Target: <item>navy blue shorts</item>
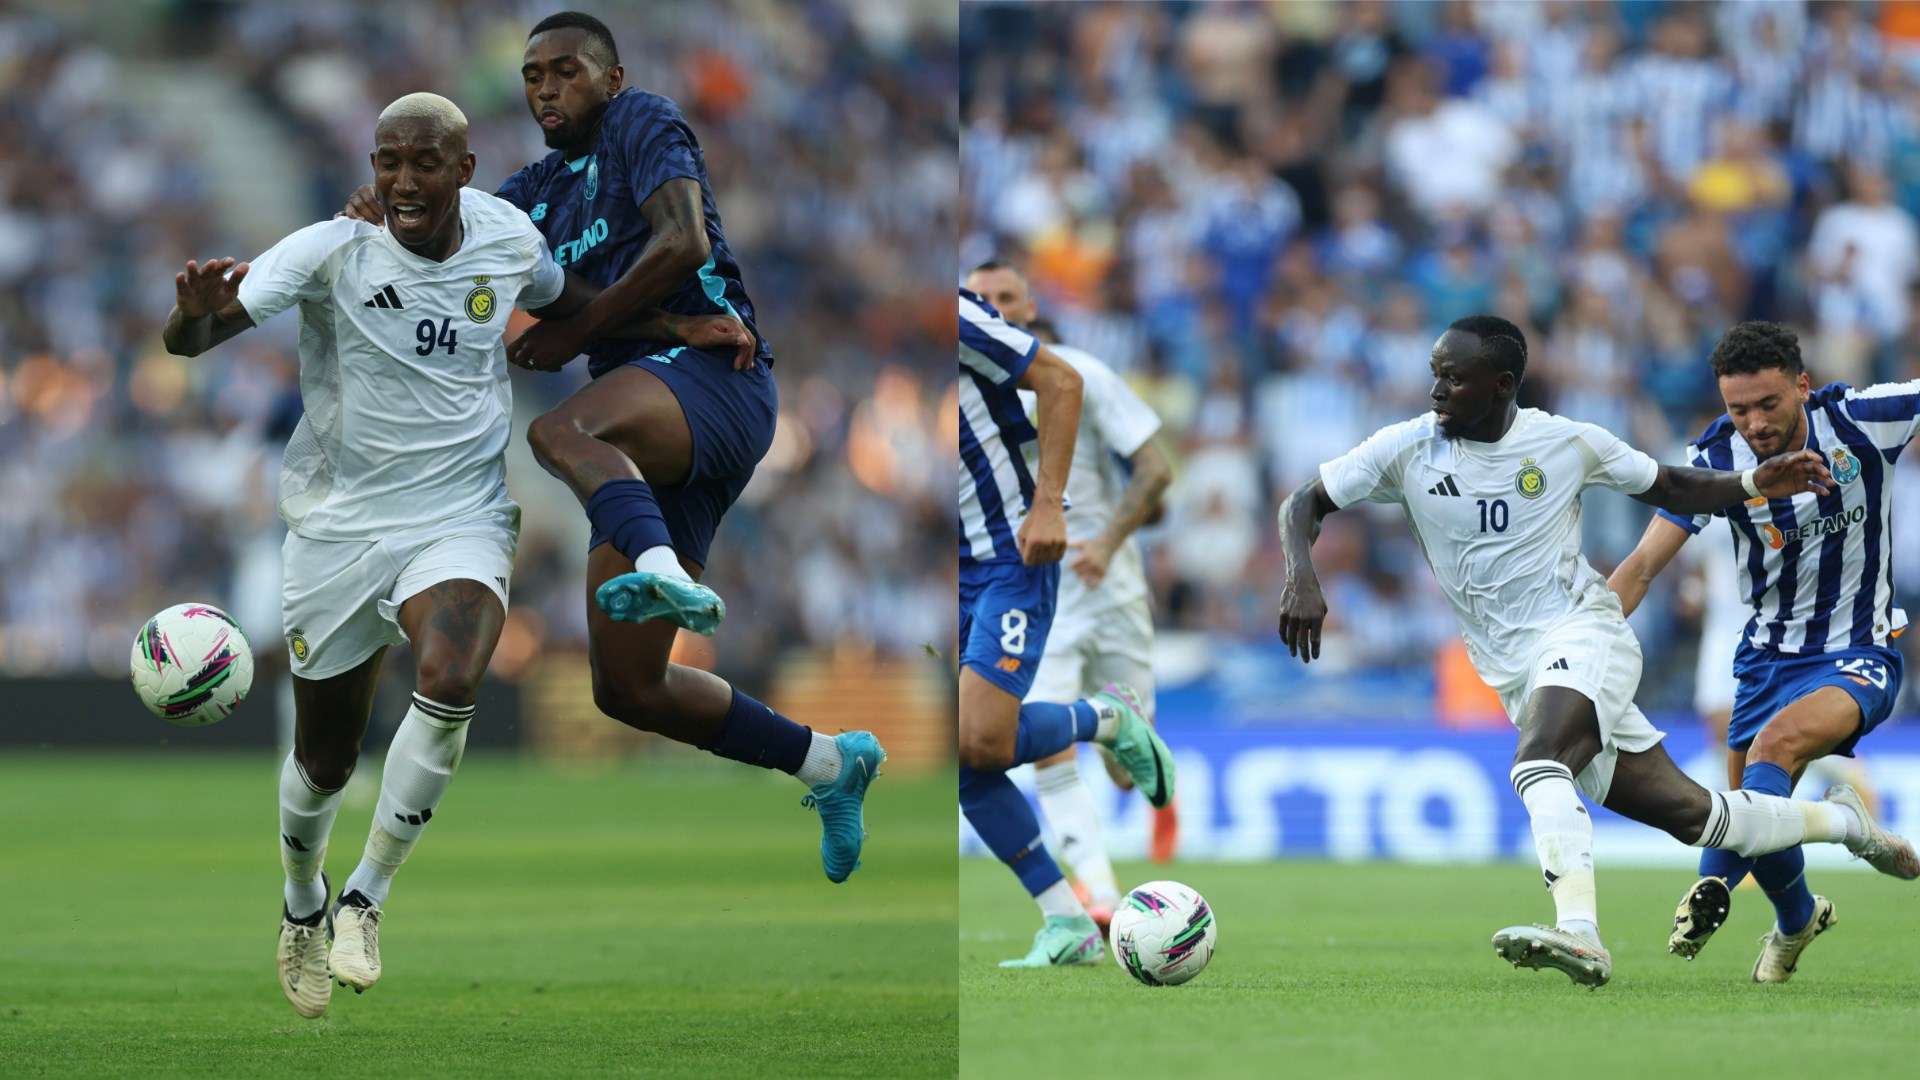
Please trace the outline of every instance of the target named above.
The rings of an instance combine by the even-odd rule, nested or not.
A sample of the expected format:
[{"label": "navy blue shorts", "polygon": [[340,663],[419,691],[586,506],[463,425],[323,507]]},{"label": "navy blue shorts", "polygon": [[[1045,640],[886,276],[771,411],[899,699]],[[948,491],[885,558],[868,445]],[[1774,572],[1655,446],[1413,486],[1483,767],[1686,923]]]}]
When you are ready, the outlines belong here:
[{"label": "navy blue shorts", "polygon": [[1025,698],[1036,676],[1053,619],[1060,572],[1059,563],[1030,567],[1020,563],[978,563],[963,560],[959,575],[959,635],[963,664],[1020,700]]},{"label": "navy blue shorts", "polygon": [[[692,459],[687,477],[676,485],[652,485],[676,554],[705,567],[711,542],[722,517],[740,495],[773,440],[779,395],[770,367],[760,360],[749,371],[734,371],[732,352],[722,354],[683,346],[626,361],[660,378],[677,398],[691,433]],[[589,543],[590,550],[607,541],[595,529]]]},{"label": "navy blue shorts", "polygon": [[1862,716],[1861,727],[1833,752],[1850,756],[1859,739],[1889,717],[1899,696],[1903,679],[1903,659],[1897,649],[1871,646],[1834,652],[1795,655],[1765,652],[1742,642],[1733,665],[1738,687],[1728,729],[1728,747],[1744,751],[1771,719],[1790,704],[1826,686],[1836,686],[1854,697]]}]

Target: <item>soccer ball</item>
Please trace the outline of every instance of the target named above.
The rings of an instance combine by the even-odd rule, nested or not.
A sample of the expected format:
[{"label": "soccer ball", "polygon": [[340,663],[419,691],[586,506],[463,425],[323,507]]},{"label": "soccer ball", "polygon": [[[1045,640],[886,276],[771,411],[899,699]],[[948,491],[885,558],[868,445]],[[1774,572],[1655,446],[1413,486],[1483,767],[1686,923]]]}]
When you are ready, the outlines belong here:
[{"label": "soccer ball", "polygon": [[243,699],[251,687],[254,660],[249,646],[236,622],[221,610],[206,604],[181,604],[162,611],[144,624],[133,643],[130,665],[135,691],[148,710],[176,726],[205,726],[225,718]]},{"label": "soccer ball", "polygon": [[1180,882],[1152,881],[1133,889],[1114,912],[1109,931],[1113,955],[1132,977],[1149,986],[1181,985],[1195,977],[1208,965],[1216,944],[1217,928],[1211,907],[1197,892]]}]

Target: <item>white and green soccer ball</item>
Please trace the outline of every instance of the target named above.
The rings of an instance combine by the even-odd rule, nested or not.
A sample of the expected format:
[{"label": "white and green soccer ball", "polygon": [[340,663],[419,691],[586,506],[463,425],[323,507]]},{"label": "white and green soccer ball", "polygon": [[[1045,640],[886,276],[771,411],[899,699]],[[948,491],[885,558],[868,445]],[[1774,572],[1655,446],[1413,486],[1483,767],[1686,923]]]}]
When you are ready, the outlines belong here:
[{"label": "white and green soccer ball", "polygon": [[1205,969],[1215,949],[1218,928],[1211,908],[1201,895],[1182,883],[1162,880],[1145,883],[1129,892],[1114,912],[1108,937],[1115,960],[1134,978],[1147,986],[1172,986],[1188,982]]},{"label": "white and green soccer ball", "polygon": [[250,647],[236,622],[220,609],[204,604],[181,604],[164,610],[146,622],[136,636],[131,653],[131,675],[136,694],[151,712],[172,724],[190,727],[205,726],[223,719],[240,703],[251,688],[254,662]]}]

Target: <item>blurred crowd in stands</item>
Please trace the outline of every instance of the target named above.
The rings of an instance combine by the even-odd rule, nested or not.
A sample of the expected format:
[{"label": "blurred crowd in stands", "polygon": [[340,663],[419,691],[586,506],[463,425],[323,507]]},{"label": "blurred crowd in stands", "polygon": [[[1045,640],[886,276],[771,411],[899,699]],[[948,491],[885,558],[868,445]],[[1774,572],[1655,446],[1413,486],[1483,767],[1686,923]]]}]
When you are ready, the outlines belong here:
[{"label": "blurred crowd in stands", "polygon": [[[188,258],[252,256],[279,236],[332,214],[367,176],[372,122],[387,100],[424,88],[451,96],[469,115],[482,190],[547,152],[524,104],[518,70],[527,31],[553,4],[322,2],[295,5],[180,3],[109,11],[148,24],[131,33],[106,33],[97,3],[60,16],[0,13],[0,674],[123,671],[134,627],[153,610],[188,599],[222,603],[240,616],[261,654],[280,654],[277,477],[280,450],[300,411],[293,314],[191,362],[164,354],[158,333],[173,300],[172,276]],[[717,538],[708,578],[730,604],[717,660],[751,687],[762,684],[786,650],[814,646],[909,656],[951,635],[953,580],[951,378],[939,342],[952,334],[949,259],[957,186],[953,11],[941,4],[656,3],[601,11],[617,39],[628,83],[677,98],[701,141],[728,232],[777,358],[782,410],[776,444]],[[584,642],[584,520],[565,489],[540,472],[517,441],[508,482],[525,513],[510,621],[494,670],[509,677],[540,654]],[[295,177],[287,218],[262,237],[238,228],[221,169],[270,166]],[[555,377],[514,372],[519,426],[585,381],[584,362]],[[213,84],[220,105],[185,125],[157,123],[151,111],[184,83]],[[268,133],[235,161],[218,157],[220,134],[247,123]]]},{"label": "blurred crowd in stands", "polygon": [[[1167,522],[1149,536],[1159,625],[1251,640],[1271,638],[1281,569],[1273,519],[1280,498],[1378,427],[1427,411],[1427,351],[1440,329],[1458,316],[1492,310],[1525,329],[1531,356],[1522,402],[1602,425],[1667,462],[1722,409],[1705,361],[1719,333],[1738,319],[1773,318],[1797,327],[1815,385],[1920,376],[1920,234],[1920,5],[1905,3],[1304,3],[962,5],[962,267],[996,256],[1022,264],[1063,341],[1092,351],[1126,374],[1160,412],[1180,466]],[[1329,649],[1343,666],[1429,668],[1456,633],[1396,507],[1332,517],[1315,551],[1332,609]],[[1649,660],[1642,703],[1683,708],[1692,684],[1693,590],[1660,587],[1636,621]],[[1589,492],[1583,518],[1585,554],[1605,573],[1633,547],[1647,509],[1613,492]],[[1902,466],[1895,535],[1920,536],[1920,475]],[[1910,540],[1894,556],[1906,607],[1920,603],[1920,563]]]}]

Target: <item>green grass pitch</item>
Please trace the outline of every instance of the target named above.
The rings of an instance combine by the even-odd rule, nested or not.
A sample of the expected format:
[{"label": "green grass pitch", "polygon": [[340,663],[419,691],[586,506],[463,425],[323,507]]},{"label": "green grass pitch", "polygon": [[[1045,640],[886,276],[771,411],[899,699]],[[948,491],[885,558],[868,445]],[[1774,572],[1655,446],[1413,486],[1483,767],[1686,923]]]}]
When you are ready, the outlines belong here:
[{"label": "green grass pitch", "polygon": [[[281,889],[275,842],[277,758],[164,752],[107,758],[10,749],[0,756],[0,1076],[488,1077],[493,1076],[952,1076],[956,1053],[954,792],[951,775],[883,777],[868,798],[865,864],[845,886],[828,883],[818,865],[818,817],[798,805],[804,790],[789,778],[697,759],[574,773],[478,754],[471,756],[396,884],[382,933],[384,979],[363,997],[337,987],[326,1017],[300,1019],[278,992],[273,963]],[[372,812],[370,793],[337,819],[326,867],[337,885],[357,862]],[[378,753],[361,763],[377,777]]]},{"label": "green grass pitch", "polygon": [[1002,972],[995,962],[1025,952],[1039,913],[999,863],[969,858],[961,863],[961,1055],[963,1076],[1244,1076],[1639,1080],[1643,1077],[1913,1077],[1920,1043],[1920,886],[1865,873],[1815,873],[1813,887],[1836,902],[1838,924],[1809,948],[1792,983],[1759,987],[1748,981],[1759,937],[1771,924],[1771,907],[1757,889],[1736,890],[1731,920],[1691,965],[1664,952],[1674,904],[1692,878],[1689,872],[1599,868],[1600,914],[1616,968],[1612,983],[1595,992],[1576,987],[1561,973],[1514,969],[1496,957],[1488,939],[1505,924],[1551,920],[1551,904],[1531,866],[1440,867],[1319,863],[1123,865],[1118,876],[1130,885],[1161,877],[1184,881],[1207,896],[1219,919],[1219,947],[1207,971],[1182,988],[1147,988],[1110,961],[1097,968]]}]

